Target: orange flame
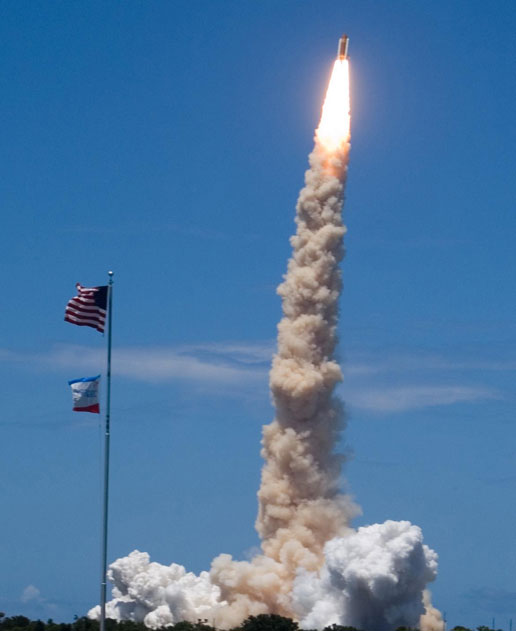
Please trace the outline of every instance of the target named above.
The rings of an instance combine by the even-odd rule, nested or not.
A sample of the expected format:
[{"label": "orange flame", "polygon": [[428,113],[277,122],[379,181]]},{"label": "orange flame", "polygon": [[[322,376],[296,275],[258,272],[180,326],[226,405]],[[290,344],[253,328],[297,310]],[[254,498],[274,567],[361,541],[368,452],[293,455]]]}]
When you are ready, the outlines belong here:
[{"label": "orange flame", "polygon": [[344,143],[349,140],[350,132],[350,105],[349,82],[349,66],[347,58],[342,60],[336,59],[322,109],[322,116],[316,132],[316,140],[329,152],[334,152]]}]

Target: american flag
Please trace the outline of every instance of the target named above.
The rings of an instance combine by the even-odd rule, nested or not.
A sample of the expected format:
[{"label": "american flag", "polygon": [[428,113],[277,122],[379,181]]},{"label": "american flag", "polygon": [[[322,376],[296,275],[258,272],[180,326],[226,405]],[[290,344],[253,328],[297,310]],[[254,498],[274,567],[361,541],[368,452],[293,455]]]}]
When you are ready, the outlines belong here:
[{"label": "american flag", "polygon": [[78,296],[71,299],[67,304],[65,312],[65,321],[80,326],[89,326],[96,329],[101,332],[104,332],[107,304],[108,286],[103,286],[88,288],[84,287],[77,283]]}]

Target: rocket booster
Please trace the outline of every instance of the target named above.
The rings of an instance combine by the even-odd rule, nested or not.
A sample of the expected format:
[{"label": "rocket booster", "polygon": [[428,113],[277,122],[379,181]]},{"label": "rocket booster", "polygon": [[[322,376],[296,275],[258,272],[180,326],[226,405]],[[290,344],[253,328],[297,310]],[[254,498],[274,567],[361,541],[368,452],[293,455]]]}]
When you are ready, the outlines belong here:
[{"label": "rocket booster", "polygon": [[344,35],[339,39],[338,48],[337,60],[342,60],[347,59],[348,55],[349,38],[347,35]]}]

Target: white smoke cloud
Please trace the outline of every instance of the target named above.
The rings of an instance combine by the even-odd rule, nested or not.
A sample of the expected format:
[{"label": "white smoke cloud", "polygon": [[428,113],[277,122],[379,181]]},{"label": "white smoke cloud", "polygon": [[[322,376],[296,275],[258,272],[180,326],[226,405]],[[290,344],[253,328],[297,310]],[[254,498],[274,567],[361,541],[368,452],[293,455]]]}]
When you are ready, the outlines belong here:
[{"label": "white smoke cloud", "polygon": [[[371,631],[389,631],[401,625],[416,627],[420,625],[426,631],[444,631],[440,613],[431,605],[426,585],[435,579],[437,572],[437,554],[423,543],[422,530],[407,521],[383,523],[362,527],[346,536],[332,539],[324,546],[322,567],[317,571],[297,570],[291,592],[284,590],[289,583],[288,568],[261,554],[250,561],[235,562],[229,555],[221,555],[213,561],[211,573],[203,572],[197,576],[176,563],[168,566],[150,562],[148,553],[136,551],[110,565],[108,576],[113,585],[113,600],[107,603],[107,616],[114,619],[139,621],[154,629],[184,620],[193,622],[201,618],[220,628],[230,628],[249,615],[281,610],[283,614],[299,620],[301,628],[320,629],[332,624],[348,625]],[[101,609],[97,606],[88,613],[89,617],[98,618]],[[232,602],[223,600],[224,590],[230,595]]]},{"label": "white smoke cloud", "polygon": [[[221,604],[219,588],[211,583],[208,572],[203,572],[198,576],[185,570],[183,566],[176,564],[166,566],[150,561],[149,554],[135,550],[131,554],[112,563],[108,571],[108,578],[113,584],[113,600],[106,605],[106,616],[118,620],[130,620],[144,622],[146,626],[153,629],[173,624],[181,620],[196,622],[198,618],[213,617]],[[96,618],[100,617],[100,605],[88,612],[89,617]]]},{"label": "white smoke cloud", "polygon": [[360,528],[345,538],[336,538],[327,543],[324,550],[325,562],[318,574],[301,570],[293,585],[293,606],[300,620],[302,628],[321,628],[333,624],[338,624],[376,631],[388,631],[402,625],[417,627],[425,610],[423,599],[423,591],[428,582],[434,580],[437,572],[437,555],[424,544],[421,530],[407,521],[388,521],[383,524],[377,524]]}]

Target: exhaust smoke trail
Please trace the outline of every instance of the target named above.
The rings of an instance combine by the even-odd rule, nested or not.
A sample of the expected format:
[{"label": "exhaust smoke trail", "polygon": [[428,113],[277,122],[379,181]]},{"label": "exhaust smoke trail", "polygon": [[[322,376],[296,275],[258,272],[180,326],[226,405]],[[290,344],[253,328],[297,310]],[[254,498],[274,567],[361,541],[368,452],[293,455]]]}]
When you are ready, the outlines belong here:
[{"label": "exhaust smoke trail", "polygon": [[[347,58],[336,59],[304,182],[297,204],[296,233],[291,239],[293,251],[284,280],[277,289],[282,299],[283,317],[278,326],[278,345],[270,373],[270,386],[276,413],[274,421],[263,428],[262,453],[265,462],[258,496],[259,510],[256,527],[262,540],[262,553],[246,563],[223,553],[213,560],[211,570],[196,576],[175,563],[168,567],[150,562],[147,554],[136,551],[110,565],[109,576],[114,585],[113,600],[106,605],[108,617],[137,620],[152,628],[204,617],[221,629],[235,627],[251,614],[274,613],[297,619],[303,628],[321,628],[334,622],[379,631],[388,631],[400,625],[417,626],[425,610],[423,595],[426,584],[437,576],[436,554],[423,544],[421,530],[407,522],[390,522],[353,530],[349,522],[360,511],[349,496],[340,492],[343,457],[334,451],[345,421],[342,406],[333,393],[336,385],[343,377],[334,355],[337,342],[338,302],[342,285],[339,264],[344,256],[342,211],[349,156],[349,70]],[[439,620],[427,600],[427,631],[440,631]],[[98,607],[90,611],[90,617],[98,617]]]},{"label": "exhaust smoke trail", "polygon": [[221,555],[212,564],[212,581],[220,586],[230,612],[238,612],[235,620],[231,613],[227,623],[236,624],[248,615],[268,612],[292,616],[291,590],[298,569],[317,571],[323,563],[323,546],[329,539],[349,532],[349,522],[357,511],[350,499],[339,491],[342,456],[333,453],[343,421],[341,403],[333,395],[334,387],[342,378],[341,370],[334,357],[341,278],[339,263],[343,256],[343,236],[345,232],[341,215],[349,153],[349,89],[347,60],[335,62],[319,127],[316,132],[314,149],[309,158],[310,167],[305,175],[305,185],[298,198],[296,220],[297,230],[291,241],[293,252],[284,281],[278,288],[284,315],[278,326],[278,347],[270,374],[270,386],[276,413],[275,421],[263,428],[262,455],[265,461],[259,493],[259,511],[256,527],[261,538],[263,554],[248,563],[236,563],[227,555]]},{"label": "exhaust smoke trail", "polygon": [[334,357],[337,340],[338,301],[342,285],[339,264],[344,254],[342,239],[345,231],[341,216],[349,153],[349,97],[346,60],[336,61],[313,151],[309,158],[310,168],[305,175],[305,186],[299,194],[296,219],[297,230],[291,241],[293,252],[284,281],[278,288],[284,315],[278,326],[278,351],[274,358],[270,375],[270,385],[276,412],[276,420],[264,428],[262,454],[265,461],[259,493],[259,511],[257,528],[265,555],[282,563],[294,575],[298,568],[316,570],[321,566],[323,545],[334,536],[346,534],[350,519],[358,512],[349,497],[340,493],[340,473],[343,456],[333,453],[344,419],[341,402],[333,394],[336,384],[342,380],[342,372]]}]

